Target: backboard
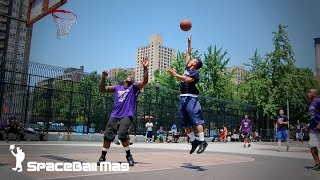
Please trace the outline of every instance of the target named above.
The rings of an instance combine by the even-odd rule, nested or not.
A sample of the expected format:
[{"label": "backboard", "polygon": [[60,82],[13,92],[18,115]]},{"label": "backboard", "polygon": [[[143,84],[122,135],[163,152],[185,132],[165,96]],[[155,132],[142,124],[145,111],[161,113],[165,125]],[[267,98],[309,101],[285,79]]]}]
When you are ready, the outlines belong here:
[{"label": "backboard", "polygon": [[29,26],[41,19],[63,5],[68,1],[66,0],[30,0],[29,3],[29,8],[27,24]]}]

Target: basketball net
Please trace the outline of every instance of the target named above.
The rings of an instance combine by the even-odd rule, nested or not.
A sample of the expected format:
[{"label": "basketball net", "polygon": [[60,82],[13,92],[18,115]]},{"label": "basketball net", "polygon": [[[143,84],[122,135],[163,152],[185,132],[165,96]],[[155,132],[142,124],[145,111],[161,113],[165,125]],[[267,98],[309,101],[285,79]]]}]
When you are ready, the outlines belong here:
[{"label": "basketball net", "polygon": [[68,37],[71,27],[76,21],[77,17],[74,13],[64,10],[56,10],[52,12],[52,16],[53,16],[55,23],[56,21],[57,33],[57,39],[64,39]]}]

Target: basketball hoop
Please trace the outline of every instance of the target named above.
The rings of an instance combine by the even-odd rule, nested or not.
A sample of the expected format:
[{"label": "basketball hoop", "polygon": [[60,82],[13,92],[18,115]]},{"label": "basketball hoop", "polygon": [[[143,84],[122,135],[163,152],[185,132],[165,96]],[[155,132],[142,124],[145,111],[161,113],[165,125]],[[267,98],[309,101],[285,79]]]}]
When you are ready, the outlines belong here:
[{"label": "basketball hoop", "polygon": [[57,39],[63,39],[67,38],[72,25],[76,22],[77,17],[74,13],[64,10],[54,10],[52,13],[52,15],[56,23],[57,29]]}]

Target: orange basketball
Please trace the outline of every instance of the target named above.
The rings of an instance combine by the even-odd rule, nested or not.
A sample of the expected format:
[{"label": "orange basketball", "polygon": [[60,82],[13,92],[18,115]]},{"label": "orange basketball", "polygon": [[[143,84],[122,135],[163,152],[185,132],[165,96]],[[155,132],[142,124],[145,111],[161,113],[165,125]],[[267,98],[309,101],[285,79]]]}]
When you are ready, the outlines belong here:
[{"label": "orange basketball", "polygon": [[185,31],[189,31],[191,29],[192,25],[191,21],[187,19],[185,19],[180,22],[180,26],[181,30]]}]

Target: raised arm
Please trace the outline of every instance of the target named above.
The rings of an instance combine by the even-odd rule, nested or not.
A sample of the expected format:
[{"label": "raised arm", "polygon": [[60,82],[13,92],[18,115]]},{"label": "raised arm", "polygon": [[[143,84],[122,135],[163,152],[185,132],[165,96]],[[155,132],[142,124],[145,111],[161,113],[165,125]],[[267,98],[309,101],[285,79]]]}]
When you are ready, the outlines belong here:
[{"label": "raised arm", "polygon": [[137,88],[140,89],[144,88],[144,87],[148,82],[148,58],[146,57],[144,57],[142,62],[141,62],[143,66],[143,81],[141,81],[137,82]]},{"label": "raised arm", "polygon": [[113,93],[114,91],[114,86],[106,86],[105,84],[106,78],[108,75],[108,74],[105,70],[102,74],[102,76],[100,84],[100,88],[103,93]]},{"label": "raised arm", "polygon": [[191,59],[191,39],[192,35],[191,34],[188,38],[188,44],[186,54],[186,64],[188,64],[188,63]]}]

